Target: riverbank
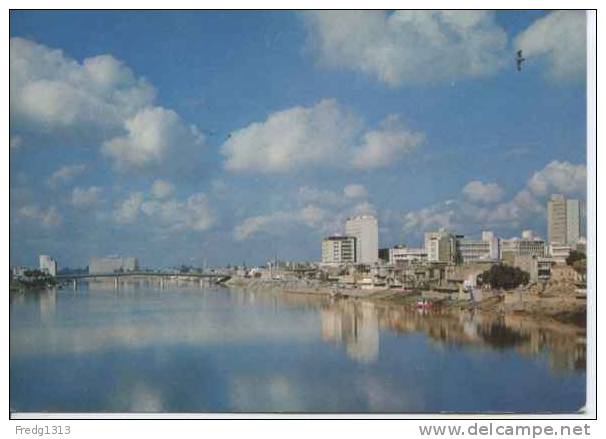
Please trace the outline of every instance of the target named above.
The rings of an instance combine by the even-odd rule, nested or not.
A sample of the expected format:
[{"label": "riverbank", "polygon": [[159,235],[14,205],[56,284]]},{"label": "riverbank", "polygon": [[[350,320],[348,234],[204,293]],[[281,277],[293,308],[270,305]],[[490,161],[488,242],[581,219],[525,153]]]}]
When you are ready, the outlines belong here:
[{"label": "riverbank", "polygon": [[26,291],[30,290],[37,291],[43,291],[49,288],[55,287],[57,284],[53,279],[49,278],[42,279],[24,280],[11,279],[9,286],[9,293],[17,293]]},{"label": "riverbank", "polygon": [[266,291],[293,294],[322,296],[326,297],[359,299],[377,302],[392,303],[415,306],[419,300],[428,299],[436,309],[462,309],[475,310],[498,315],[517,315],[543,319],[548,319],[581,327],[586,327],[586,299],[577,297],[574,283],[548,283],[540,287],[536,285],[509,291],[485,290],[474,302],[465,294],[430,291],[409,291],[390,289],[373,289],[345,288],[314,280],[283,279],[237,278],[233,277],[225,285],[257,292]]}]

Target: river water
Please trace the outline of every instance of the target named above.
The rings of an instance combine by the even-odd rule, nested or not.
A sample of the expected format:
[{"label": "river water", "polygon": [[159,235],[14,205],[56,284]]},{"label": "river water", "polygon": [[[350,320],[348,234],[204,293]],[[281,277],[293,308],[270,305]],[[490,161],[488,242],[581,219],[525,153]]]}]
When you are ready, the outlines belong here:
[{"label": "river water", "polygon": [[152,283],[123,284],[115,291],[113,282],[83,284],[76,290],[68,289],[10,294],[10,407],[13,412],[327,412],[367,413],[506,412],[526,413],[578,411],[585,403],[585,333],[581,328],[518,317],[499,318],[467,312],[449,313],[423,312],[400,305],[269,292],[251,292],[173,283],[162,288]]}]

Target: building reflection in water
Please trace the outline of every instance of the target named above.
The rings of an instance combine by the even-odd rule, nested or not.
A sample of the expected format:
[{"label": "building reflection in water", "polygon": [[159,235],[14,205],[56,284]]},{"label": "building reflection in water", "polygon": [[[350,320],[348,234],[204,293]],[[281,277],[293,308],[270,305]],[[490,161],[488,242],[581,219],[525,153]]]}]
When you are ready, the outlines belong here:
[{"label": "building reflection in water", "polygon": [[390,304],[381,304],[377,309],[381,328],[394,331],[398,333],[423,332],[431,338],[443,344],[484,346],[493,349],[514,349],[521,354],[527,356],[546,355],[552,370],[586,370],[586,329],[572,324],[565,324],[549,319],[543,319],[521,315],[509,315],[503,316],[494,314],[469,311],[434,311],[421,315],[416,310],[401,306],[394,306]]},{"label": "building reflection in water", "polygon": [[379,324],[377,312],[373,303],[367,302],[345,301],[339,301],[321,310],[322,334],[324,340],[345,344],[348,354],[352,359],[364,363],[369,363],[377,360],[379,353]]},{"label": "building reflection in water", "polygon": [[371,363],[379,358],[380,329],[402,334],[421,332],[441,344],[478,346],[501,350],[506,349],[514,349],[522,355],[531,357],[545,354],[552,370],[586,370],[586,333],[584,328],[570,324],[565,324],[550,320],[518,315],[503,316],[479,312],[452,310],[421,312],[410,306],[349,300],[330,301],[321,305],[321,329],[323,340],[344,344],[350,357],[358,362]]},{"label": "building reflection in water", "polygon": [[41,320],[47,322],[53,320],[55,316],[57,296],[57,290],[53,288],[42,293],[38,294],[39,301],[38,303],[39,307]]},{"label": "building reflection in water", "polygon": [[[347,353],[353,360],[363,363],[372,363],[379,359],[380,331],[387,331],[398,334],[423,333],[439,344],[484,347],[492,349],[514,349],[522,355],[530,357],[545,356],[552,370],[586,370],[586,333],[585,328],[552,320],[520,315],[500,315],[462,310],[435,310],[421,314],[414,306],[390,303],[345,299],[334,300],[324,297],[260,291],[256,292],[223,289],[205,291],[204,295],[210,298],[219,296],[235,306],[267,306],[278,319],[282,308],[312,309],[319,311],[322,337],[324,341],[343,344]],[[50,291],[11,295],[11,306],[34,301],[39,309],[41,320],[49,322],[56,318],[55,309],[63,296],[55,290]],[[218,322],[195,318],[197,330],[193,332],[190,327],[170,326],[171,341],[175,343],[216,336],[215,332],[225,335],[225,331]],[[155,340],[166,339],[166,327],[161,324],[151,322],[143,326],[134,326],[135,330],[143,331],[137,339]],[[152,287],[158,289],[155,284],[125,282],[121,284],[116,296]],[[99,282],[89,285],[83,282],[73,294],[83,293],[92,287],[96,291],[114,291],[113,282]],[[257,329],[255,319],[247,331],[256,334],[255,330],[273,328],[265,324]],[[124,330],[130,339],[133,329],[129,326]],[[119,328],[110,338],[120,337]],[[199,311],[204,316],[206,300]],[[234,336],[239,335],[236,324]]]}]

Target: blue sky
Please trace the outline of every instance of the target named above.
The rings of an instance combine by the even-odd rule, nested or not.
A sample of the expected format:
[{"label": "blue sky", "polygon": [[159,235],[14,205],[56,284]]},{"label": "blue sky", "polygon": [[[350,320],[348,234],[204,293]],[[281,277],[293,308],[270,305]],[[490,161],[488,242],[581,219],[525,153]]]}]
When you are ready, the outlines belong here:
[{"label": "blue sky", "polygon": [[[381,245],[420,243],[423,232],[444,226],[473,237],[488,228],[505,237],[518,235],[524,227],[545,235],[545,200],[553,191],[585,199],[585,18],[580,12],[350,12],[133,12],[23,11],[11,13],[10,264],[35,264],[38,253],[53,254],[62,266],[85,266],[92,255],[123,254],[138,256],[143,265],[260,263],[276,254],[285,259],[319,259],[321,236],[342,231],[343,219],[354,213],[373,213],[379,217]],[[515,70],[515,51],[521,47],[526,58],[521,73]]]}]

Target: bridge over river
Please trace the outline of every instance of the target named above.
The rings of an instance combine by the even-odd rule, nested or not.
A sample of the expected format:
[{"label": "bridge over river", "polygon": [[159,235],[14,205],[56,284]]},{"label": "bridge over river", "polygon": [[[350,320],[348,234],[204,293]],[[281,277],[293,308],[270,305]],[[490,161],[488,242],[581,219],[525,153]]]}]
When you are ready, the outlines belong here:
[{"label": "bridge over river", "polygon": [[219,273],[180,273],[139,271],[130,271],[126,272],[100,273],[59,274],[54,278],[60,282],[72,282],[75,289],[79,281],[109,279],[113,279],[117,288],[121,279],[128,278],[137,278],[135,279],[151,278],[158,279],[163,288],[165,281],[173,279],[194,280],[207,280],[214,283],[223,283],[230,279],[230,275]]}]

